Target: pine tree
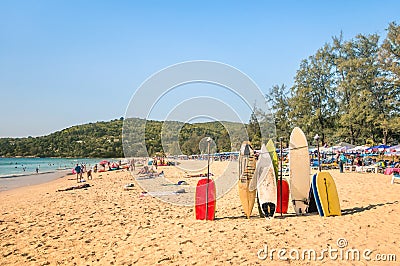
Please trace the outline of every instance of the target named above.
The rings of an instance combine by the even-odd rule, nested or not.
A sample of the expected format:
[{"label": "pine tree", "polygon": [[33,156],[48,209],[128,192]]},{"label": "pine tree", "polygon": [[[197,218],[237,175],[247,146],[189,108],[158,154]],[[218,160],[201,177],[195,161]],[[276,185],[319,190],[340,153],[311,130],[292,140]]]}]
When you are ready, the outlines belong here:
[{"label": "pine tree", "polygon": [[326,143],[326,136],[331,134],[335,127],[337,112],[336,92],[333,86],[333,75],[334,77],[333,60],[330,45],[326,44],[316,52],[316,54],[301,62],[300,67],[296,74],[294,86],[290,89],[293,96],[289,101],[290,110],[289,117],[293,123],[293,126],[300,126],[306,134],[310,138],[317,133],[321,136],[322,143]]}]

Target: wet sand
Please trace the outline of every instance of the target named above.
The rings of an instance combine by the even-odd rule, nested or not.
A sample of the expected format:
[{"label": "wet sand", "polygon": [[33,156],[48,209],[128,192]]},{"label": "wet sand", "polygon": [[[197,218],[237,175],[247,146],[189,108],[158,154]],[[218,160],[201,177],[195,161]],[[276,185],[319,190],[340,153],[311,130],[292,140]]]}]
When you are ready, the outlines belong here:
[{"label": "wet sand", "polygon": [[[167,203],[150,196],[141,196],[143,190],[129,172],[120,170],[94,174],[94,179],[88,181],[90,188],[59,192],[55,191],[78,185],[72,175],[44,184],[0,192],[0,236],[1,242],[0,265],[134,265],[152,265],[157,264],[180,265],[203,265],[207,264],[226,265],[253,265],[270,263],[287,265],[292,264],[297,265],[311,263],[308,259],[297,259],[293,257],[281,262],[276,252],[264,260],[266,250],[270,254],[271,249],[313,249],[318,252],[329,247],[344,250],[351,248],[361,250],[370,249],[372,259],[378,254],[395,254],[400,261],[400,183],[390,185],[390,177],[381,174],[347,173],[341,174],[336,170],[331,171],[337,185],[343,216],[322,218],[317,215],[295,216],[292,206],[283,218],[266,219],[259,218],[256,206],[250,219],[246,219],[242,211],[236,185],[218,200],[215,221],[195,221],[193,207]],[[158,167],[159,171],[164,170],[166,178],[172,183],[183,179],[188,181],[186,186],[189,192],[200,178],[187,178],[184,170],[173,167]],[[227,178],[236,179],[235,167],[227,171],[227,162],[215,162],[210,169],[215,178],[225,173]],[[325,257],[321,263],[327,265],[346,264],[364,265],[375,263],[362,258],[357,262]],[[345,238],[348,245],[341,249],[336,245],[339,238]],[[135,183],[131,190],[122,189],[126,183]],[[389,265],[381,261],[380,265]]]},{"label": "wet sand", "polygon": [[0,192],[17,188],[28,186],[43,184],[65,176],[70,173],[71,173],[71,170],[59,170],[61,171],[56,171],[36,174],[24,175],[13,176],[0,178]]}]

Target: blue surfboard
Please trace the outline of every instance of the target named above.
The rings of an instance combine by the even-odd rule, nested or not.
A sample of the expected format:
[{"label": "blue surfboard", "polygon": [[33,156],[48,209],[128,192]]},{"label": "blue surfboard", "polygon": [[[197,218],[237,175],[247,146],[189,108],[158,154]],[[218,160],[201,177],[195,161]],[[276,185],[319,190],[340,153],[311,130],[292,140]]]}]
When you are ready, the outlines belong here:
[{"label": "blue surfboard", "polygon": [[320,216],[324,216],[324,212],[320,201],[318,192],[316,183],[317,175],[318,174],[314,174],[312,178],[312,188],[314,195],[314,197],[318,211],[318,212]]}]

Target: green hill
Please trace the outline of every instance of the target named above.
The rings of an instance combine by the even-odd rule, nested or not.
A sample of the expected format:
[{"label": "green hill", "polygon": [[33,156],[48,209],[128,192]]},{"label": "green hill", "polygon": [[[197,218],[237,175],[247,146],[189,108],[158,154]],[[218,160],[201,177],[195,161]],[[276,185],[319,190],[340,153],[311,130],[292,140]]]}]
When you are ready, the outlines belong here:
[{"label": "green hill", "polygon": [[[126,156],[139,156],[143,147],[139,147],[140,139],[139,131],[144,133],[146,148],[150,156],[157,153],[180,154],[196,154],[200,153],[199,146],[199,142],[202,138],[211,136],[217,145],[217,152],[232,151],[231,147],[237,150],[246,135],[245,125],[239,123],[225,122],[215,122],[191,124],[170,121],[166,122],[154,121],[148,121],[136,118],[125,121],[124,134],[124,144]],[[124,157],[122,141],[122,130],[124,122],[123,118],[105,122],[98,122],[74,126],[45,136],[21,138],[0,138],[0,156],[7,157],[23,156],[48,157],[102,157],[106,158],[117,157]]]}]

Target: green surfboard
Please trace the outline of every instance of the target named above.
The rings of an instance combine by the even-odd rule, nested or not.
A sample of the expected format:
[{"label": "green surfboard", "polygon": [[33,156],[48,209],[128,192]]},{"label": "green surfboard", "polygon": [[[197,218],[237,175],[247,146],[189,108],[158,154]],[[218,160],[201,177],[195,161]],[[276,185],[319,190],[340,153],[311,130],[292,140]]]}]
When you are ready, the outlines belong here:
[{"label": "green surfboard", "polygon": [[274,143],[272,139],[269,139],[266,146],[268,153],[269,153],[272,160],[273,165],[275,173],[276,178],[277,177],[279,176],[278,163],[278,156],[276,152],[276,149]]}]

